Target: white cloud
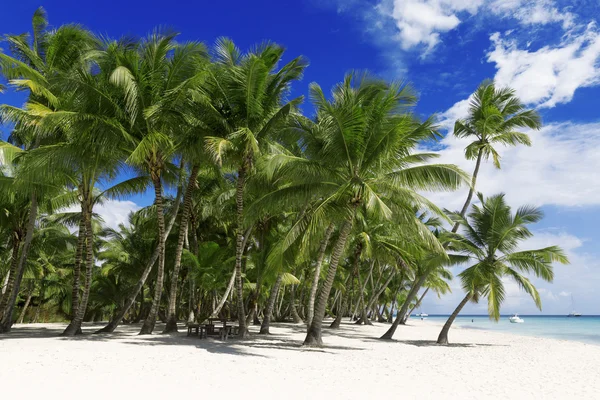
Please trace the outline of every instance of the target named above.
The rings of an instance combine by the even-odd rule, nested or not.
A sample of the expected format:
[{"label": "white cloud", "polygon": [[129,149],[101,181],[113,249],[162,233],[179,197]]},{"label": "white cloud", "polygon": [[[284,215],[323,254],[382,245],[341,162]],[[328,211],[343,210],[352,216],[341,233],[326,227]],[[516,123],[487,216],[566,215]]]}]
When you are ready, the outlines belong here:
[{"label": "white cloud", "polygon": [[494,0],[489,5],[489,9],[496,14],[505,17],[510,17],[518,19],[524,25],[543,25],[551,23],[562,23],[563,29],[567,29],[573,26],[575,17],[571,12],[564,12],[557,9],[552,1],[548,0],[538,0],[534,1],[518,0]]},{"label": "white cloud", "polygon": [[593,86],[600,82],[600,67],[598,63],[600,56],[600,35],[594,23],[589,23],[584,32],[578,35],[567,35],[558,46],[546,46],[534,51],[519,48],[517,42],[503,37],[497,32],[490,36],[494,48],[487,55],[488,62],[495,63],[497,69],[495,80],[500,86],[509,86],[515,89],[523,102],[530,104],[535,104],[541,107],[552,107],[559,103],[565,103],[571,100],[576,90],[581,87]]},{"label": "white cloud", "polygon": [[129,200],[122,201],[116,200],[106,200],[103,204],[99,205],[94,208],[95,213],[99,214],[104,221],[105,225],[114,229],[118,229],[118,224],[123,224],[128,225],[128,215],[132,212],[138,211],[141,207]]},{"label": "white cloud", "polygon": [[571,293],[570,292],[562,291],[558,294],[558,295],[562,297],[567,297],[571,296]]},{"label": "white cloud", "polygon": [[461,22],[457,14],[461,12],[475,13],[484,0],[471,1],[457,0],[394,0],[391,6],[380,6],[382,11],[394,19],[397,30],[397,37],[404,51],[419,45],[425,45],[428,50],[432,49],[440,41],[439,34],[452,30]]},{"label": "white cloud", "polygon": [[[572,206],[600,206],[600,176],[597,172],[600,168],[600,159],[597,155],[597,150],[600,146],[600,123],[579,124],[569,123],[547,125],[539,131],[529,132],[533,145],[529,147],[522,146],[506,148],[501,146],[496,147],[501,156],[502,169],[498,170],[489,162],[484,162],[480,170],[476,190],[488,195],[505,192],[509,203],[513,205],[532,204],[539,206],[545,205]],[[456,138],[449,133],[440,143],[445,147],[437,153],[441,154],[438,162],[456,164],[471,174],[475,163],[464,158],[464,149],[470,141]],[[431,194],[430,198],[439,205],[453,210],[460,209],[466,197],[466,188],[460,192]]]},{"label": "white cloud", "polygon": [[[119,224],[123,224],[128,225],[128,217],[129,213],[139,210],[141,207],[129,200],[122,201],[116,200],[107,200],[102,204],[95,206],[93,211],[101,217],[105,225],[118,231]],[[63,210],[66,212],[79,212],[80,208],[77,206],[73,206]]]},{"label": "white cloud", "polygon": [[[398,53],[398,49],[390,48],[390,43],[399,45],[402,50],[420,50],[423,56],[427,55],[443,40],[442,35],[455,29],[468,18],[477,15],[516,19],[522,26],[531,27],[555,23],[560,23],[565,30],[572,28],[575,24],[575,16],[569,12],[560,11],[551,0],[528,1],[524,0],[380,0],[374,7],[358,0],[333,0],[339,13],[357,13],[363,20],[365,31],[370,32],[374,42],[382,47],[385,52],[394,52]],[[386,58],[393,59],[389,54],[385,54]]]}]

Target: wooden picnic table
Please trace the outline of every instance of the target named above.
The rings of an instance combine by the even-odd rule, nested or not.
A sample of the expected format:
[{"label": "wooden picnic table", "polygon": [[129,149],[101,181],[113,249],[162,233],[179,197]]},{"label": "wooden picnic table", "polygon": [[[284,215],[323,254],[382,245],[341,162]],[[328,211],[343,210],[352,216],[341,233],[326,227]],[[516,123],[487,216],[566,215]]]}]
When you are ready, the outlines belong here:
[{"label": "wooden picnic table", "polygon": [[[239,328],[237,325],[227,324],[229,322],[233,322],[226,319],[218,318],[208,318],[208,324],[188,324],[188,336],[195,334],[201,338],[205,338],[208,336],[218,336],[222,340],[226,340],[230,334],[238,334]],[[222,326],[215,325],[215,321],[216,322],[222,323]]]}]

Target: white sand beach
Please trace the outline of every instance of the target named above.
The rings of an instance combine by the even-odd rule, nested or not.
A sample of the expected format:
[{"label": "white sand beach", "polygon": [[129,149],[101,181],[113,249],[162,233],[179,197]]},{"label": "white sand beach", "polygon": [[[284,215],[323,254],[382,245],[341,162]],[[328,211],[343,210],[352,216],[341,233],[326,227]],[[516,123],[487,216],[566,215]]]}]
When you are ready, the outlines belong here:
[{"label": "white sand beach", "polygon": [[[440,346],[433,344],[440,328],[436,323],[417,320],[397,331],[395,342],[374,340],[387,329],[387,325],[359,326],[344,324],[339,331],[326,330],[324,339],[327,347],[318,350],[299,347],[305,334],[303,325],[273,324],[269,338],[255,334],[247,341],[230,340],[226,342],[210,339],[187,338],[185,331],[173,336],[164,335],[136,336],[139,326],[123,326],[113,335],[86,335],[74,338],[55,337],[64,327],[59,324],[16,325],[12,332],[0,339],[0,382],[5,384],[4,398],[58,398],[73,393],[86,400],[110,398],[213,398],[220,395],[229,398],[338,399],[379,398],[468,399],[596,399],[600,397],[600,346],[575,342],[519,336],[486,331],[454,328],[450,332],[451,346]],[[83,332],[91,332],[96,326],[86,325]]]}]

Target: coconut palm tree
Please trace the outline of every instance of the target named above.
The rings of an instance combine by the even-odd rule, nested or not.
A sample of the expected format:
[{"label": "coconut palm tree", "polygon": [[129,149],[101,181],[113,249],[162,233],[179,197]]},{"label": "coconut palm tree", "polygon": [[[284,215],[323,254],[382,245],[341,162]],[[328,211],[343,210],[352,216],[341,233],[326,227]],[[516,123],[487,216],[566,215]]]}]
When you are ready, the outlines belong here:
[{"label": "coconut palm tree", "polygon": [[214,95],[211,101],[218,112],[212,119],[221,126],[221,133],[217,136],[207,137],[206,146],[217,164],[227,166],[235,171],[236,191],[236,245],[235,282],[240,336],[245,337],[247,332],[243,299],[242,266],[242,258],[244,247],[244,198],[246,182],[253,174],[257,157],[266,150],[269,143],[275,138],[283,124],[301,101],[301,97],[286,101],[285,97],[289,92],[291,83],[301,78],[307,63],[301,56],[294,59],[278,69],[278,65],[284,53],[284,47],[271,43],[265,43],[248,53],[242,55],[235,45],[228,39],[220,39],[214,48],[216,66],[212,83],[216,89],[211,91]]},{"label": "coconut palm tree", "polygon": [[449,239],[453,247],[473,260],[475,264],[461,272],[459,276],[466,295],[444,325],[436,343],[448,344],[448,332],[457,315],[469,301],[478,301],[482,297],[488,299],[488,312],[491,319],[498,321],[500,317],[500,308],[505,297],[503,278],[508,278],[518,284],[521,289],[531,296],[540,311],[542,306],[538,291],[527,277],[522,273],[531,274],[551,283],[554,275],[552,263],[557,262],[565,265],[569,262],[562,249],[556,245],[534,250],[519,250],[519,246],[533,235],[528,226],[541,220],[543,216],[541,209],[531,206],[521,206],[513,213],[510,206],[505,203],[504,194],[498,194],[484,199],[483,195],[478,192],[478,198],[482,205],[474,205],[467,218],[455,213],[451,217],[463,228],[464,236],[456,235]]},{"label": "coconut palm tree", "polygon": [[[476,161],[467,198],[459,214],[464,216],[468,209],[474,193],[478,174],[482,160],[486,160],[491,157],[496,168],[500,169],[500,156],[494,146],[500,144],[506,146],[515,146],[519,144],[530,146],[531,142],[529,136],[525,133],[516,130],[524,128],[541,129],[541,120],[539,114],[534,110],[526,109],[524,104],[517,98],[513,89],[507,88],[496,88],[494,81],[484,81],[477,89],[473,95],[470,104],[469,115],[466,119],[456,121],[453,134],[458,138],[466,138],[474,140],[465,149],[465,155],[467,159]],[[456,223],[451,231],[456,232],[460,224]]]},{"label": "coconut palm tree", "polygon": [[[338,236],[332,247],[327,276],[318,295],[314,316],[304,344],[308,346],[322,346],[321,329],[326,307],[339,262],[343,256],[347,241],[358,213],[371,220],[395,220],[407,232],[419,233],[430,247],[441,248],[437,240],[429,230],[423,226],[414,213],[414,208],[424,208],[443,216],[441,210],[415,191],[432,189],[455,190],[464,180],[466,175],[454,166],[422,164],[435,156],[431,154],[420,154],[412,152],[419,141],[436,136],[431,120],[421,123],[409,112],[416,100],[411,88],[403,83],[387,83],[364,74],[350,73],[333,90],[332,99],[328,100],[320,87],[314,83],[310,85],[310,95],[317,110],[316,120],[299,129],[307,131],[305,138],[319,138],[314,158],[299,157],[283,150],[271,158],[270,167],[288,174],[290,183],[272,195],[282,198],[303,197],[318,199],[311,218],[322,219],[326,215],[339,226]],[[321,227],[328,224],[312,224]]]},{"label": "coconut palm tree", "polygon": [[[0,111],[2,118],[15,124],[9,140],[18,147],[11,148],[5,144],[2,149],[5,161],[13,157],[7,157],[7,152],[14,152],[24,153],[52,140],[44,126],[38,123],[47,111],[52,111],[59,105],[58,90],[64,84],[61,80],[64,74],[80,66],[83,55],[95,45],[95,40],[89,32],[76,25],[65,25],[55,30],[48,30],[46,14],[43,8],[38,8],[34,13],[32,20],[33,33],[29,34],[5,36],[13,56],[0,52],[0,73],[7,78],[10,86],[20,90],[29,90],[29,95],[26,108],[24,109],[3,105]],[[38,204],[42,199],[44,190],[48,190],[51,184],[21,180],[21,187],[30,193],[29,218],[23,243],[18,267],[15,276],[15,283],[1,322],[0,331],[9,331],[12,324],[12,309],[18,293],[32,237],[38,210]]]},{"label": "coconut palm tree", "polygon": [[[121,90],[128,127],[126,136],[134,141],[127,162],[149,176],[154,188],[154,194],[158,224],[158,273],[151,310],[141,329],[139,334],[149,334],[153,332],[163,288],[164,276],[166,229],[164,216],[163,181],[169,177],[170,162],[176,151],[174,140],[180,129],[188,129],[180,113],[174,112],[172,108],[164,106],[164,99],[184,98],[198,78],[199,72],[205,63],[206,51],[202,44],[195,42],[180,44],[175,43],[176,33],[163,33],[156,31],[145,39],[132,45],[122,44],[109,44],[108,48],[101,57],[112,60],[114,67],[110,75],[111,82]],[[118,47],[113,55],[111,48]]]}]

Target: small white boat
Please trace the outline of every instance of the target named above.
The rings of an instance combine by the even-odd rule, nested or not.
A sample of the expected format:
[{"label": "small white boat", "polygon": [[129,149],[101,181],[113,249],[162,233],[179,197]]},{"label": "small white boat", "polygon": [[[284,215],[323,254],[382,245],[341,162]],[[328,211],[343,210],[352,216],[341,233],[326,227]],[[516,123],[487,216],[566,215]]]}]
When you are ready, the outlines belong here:
[{"label": "small white boat", "polygon": [[514,314],[513,316],[509,318],[509,321],[512,323],[524,323],[524,320],[517,315],[519,314]]},{"label": "small white boat", "polygon": [[418,313],[417,312],[416,317],[422,317],[420,318],[428,317],[428,314],[424,313]]},{"label": "small white boat", "polygon": [[583,315],[579,312],[574,311],[575,307],[575,303],[574,302],[572,294],[571,296],[571,307],[573,310],[568,315],[568,317],[580,317]]}]

